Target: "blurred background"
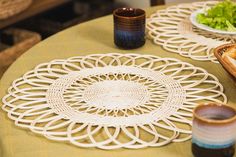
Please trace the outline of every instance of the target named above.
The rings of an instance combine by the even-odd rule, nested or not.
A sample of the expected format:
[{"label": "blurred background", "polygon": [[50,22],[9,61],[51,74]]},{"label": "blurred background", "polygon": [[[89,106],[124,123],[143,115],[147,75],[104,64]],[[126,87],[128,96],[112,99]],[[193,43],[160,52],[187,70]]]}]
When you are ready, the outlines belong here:
[{"label": "blurred background", "polygon": [[116,0],[116,2],[120,2],[127,5],[132,7],[143,8],[149,7],[153,5],[159,5],[164,4],[162,3],[169,4],[179,2],[191,2],[195,0]]},{"label": "blurred background", "polygon": [[42,40],[62,30],[77,24],[96,18],[110,14],[116,8],[128,6],[131,7],[146,8],[152,6],[160,5],[178,2],[190,2],[194,0],[159,0],[0,0],[0,78],[8,67],[22,54],[30,48]]}]

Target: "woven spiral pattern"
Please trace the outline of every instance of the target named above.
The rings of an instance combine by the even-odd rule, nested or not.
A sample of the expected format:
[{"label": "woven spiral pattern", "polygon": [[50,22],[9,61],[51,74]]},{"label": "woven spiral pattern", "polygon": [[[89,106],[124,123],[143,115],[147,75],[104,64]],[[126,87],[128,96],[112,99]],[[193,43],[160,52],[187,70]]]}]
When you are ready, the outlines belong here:
[{"label": "woven spiral pattern", "polygon": [[192,112],[193,108],[200,102],[221,102],[226,103],[226,97],[223,93],[223,87],[218,81],[216,77],[208,73],[203,69],[199,68],[187,63],[171,58],[161,58],[149,55],[109,53],[111,54],[98,54],[74,57],[63,60],[56,60],[38,65],[35,69],[26,73],[20,78],[16,79],[8,90],[8,94],[2,99],[3,103],[2,109],[7,112],[10,119],[14,120],[16,125],[21,127],[28,128],[33,132],[41,134],[50,139],[61,141],[68,141],[80,147],[97,147],[103,149],[129,148],[136,149],[151,146],[153,147],[160,146],[173,142],[179,142],[187,140],[191,138]]},{"label": "woven spiral pattern", "polygon": [[205,31],[197,28],[192,25],[190,21],[190,17],[191,13],[199,9],[200,9],[212,6],[218,2],[216,1],[207,1],[205,2],[198,2],[182,4],[175,6],[168,7],[167,9],[157,11],[153,14],[150,17],[147,21],[148,34],[151,39],[155,44],[163,46],[163,48],[171,52],[177,53],[185,57],[188,57],[195,60],[218,62],[214,55],[212,49],[220,45],[233,42],[236,42],[236,37],[234,36],[218,34]]}]

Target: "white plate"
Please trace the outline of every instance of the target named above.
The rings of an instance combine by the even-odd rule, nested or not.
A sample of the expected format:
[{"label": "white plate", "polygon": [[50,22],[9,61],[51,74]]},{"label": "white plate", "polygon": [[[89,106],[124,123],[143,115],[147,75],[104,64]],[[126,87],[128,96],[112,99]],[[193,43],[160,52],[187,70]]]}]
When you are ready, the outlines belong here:
[{"label": "white plate", "polygon": [[236,35],[236,32],[232,32],[228,31],[220,30],[215,29],[203,24],[198,23],[196,18],[199,13],[204,13],[206,9],[200,9],[202,10],[198,10],[194,12],[190,15],[190,20],[193,25],[203,30],[215,33],[222,34],[232,35]]}]

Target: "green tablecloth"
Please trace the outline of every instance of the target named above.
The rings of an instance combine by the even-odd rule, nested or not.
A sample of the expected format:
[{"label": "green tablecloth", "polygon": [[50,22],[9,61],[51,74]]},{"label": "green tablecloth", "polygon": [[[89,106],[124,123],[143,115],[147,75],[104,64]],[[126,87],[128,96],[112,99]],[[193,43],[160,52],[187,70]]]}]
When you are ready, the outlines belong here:
[{"label": "green tablecloth", "polygon": [[[54,59],[59,59],[71,57],[71,56],[84,55],[95,53],[108,53],[112,52],[129,53],[150,54],[165,57],[170,57],[177,58],[181,60],[203,68],[218,77],[220,81],[224,86],[226,94],[229,100],[230,105],[236,104],[236,87],[233,81],[223,69],[220,64],[214,64],[216,63],[195,61],[188,58],[181,57],[180,55],[168,52],[163,49],[159,46],[153,44],[151,41],[147,40],[145,45],[139,49],[129,50],[122,50],[117,48],[113,43],[113,21],[112,16],[107,16],[84,23],[73,27],[59,33],[43,41],[31,49],[23,55],[10,67],[1,80],[0,89],[0,99],[6,94],[7,88],[11,85],[12,81],[21,76],[27,71],[32,69],[40,63],[47,62]],[[28,130],[25,130],[15,126],[13,122],[9,119],[7,117],[6,113],[1,110],[0,113],[0,119],[1,123],[0,128],[0,157],[30,157],[34,156],[41,157],[72,157],[76,156],[87,157],[95,156],[99,157],[112,156],[123,157],[127,156],[144,157],[191,157],[191,143],[190,141],[179,143],[173,143],[166,146],[155,148],[147,148],[135,150],[123,149],[108,151],[92,148],[87,149],[74,146],[68,143],[52,141],[47,139],[40,135],[35,134]],[[149,15],[157,9],[161,8],[155,7],[147,9],[147,14]]]}]

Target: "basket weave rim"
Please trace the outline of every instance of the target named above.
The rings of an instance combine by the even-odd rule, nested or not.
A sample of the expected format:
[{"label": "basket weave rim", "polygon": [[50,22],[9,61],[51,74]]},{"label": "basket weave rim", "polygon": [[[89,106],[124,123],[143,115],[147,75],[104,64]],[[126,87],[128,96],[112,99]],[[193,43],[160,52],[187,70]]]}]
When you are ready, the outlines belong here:
[{"label": "basket weave rim", "polygon": [[231,44],[226,44],[219,46],[216,48],[215,47],[214,54],[218,60],[221,64],[227,71],[228,72],[234,77],[234,78],[236,82],[236,69],[235,64],[234,66],[232,62],[231,64],[231,62],[227,57],[224,59],[223,60],[222,55],[226,49],[232,46],[236,45],[236,43],[229,43]]}]

